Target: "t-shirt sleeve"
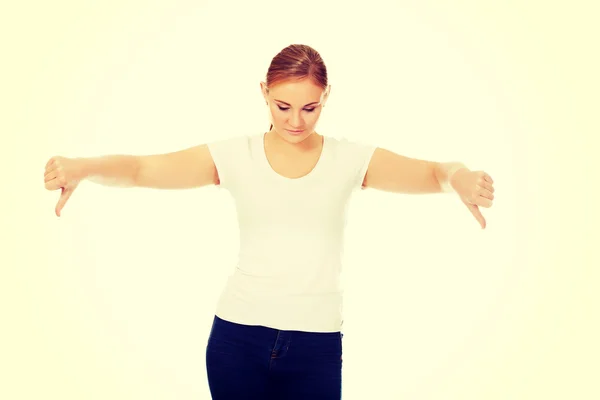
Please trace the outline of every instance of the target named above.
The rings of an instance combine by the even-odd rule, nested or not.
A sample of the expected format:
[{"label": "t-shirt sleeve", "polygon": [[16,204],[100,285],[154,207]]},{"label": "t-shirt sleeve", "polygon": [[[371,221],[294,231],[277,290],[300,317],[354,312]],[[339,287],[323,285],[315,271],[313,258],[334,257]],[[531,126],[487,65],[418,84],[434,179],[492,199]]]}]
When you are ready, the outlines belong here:
[{"label": "t-shirt sleeve", "polygon": [[211,142],[207,144],[210,153],[218,173],[219,181],[218,188],[231,189],[237,182],[240,175],[241,168],[243,168],[242,164],[247,157],[248,145],[248,138],[244,135],[235,137]]},{"label": "t-shirt sleeve", "polygon": [[347,149],[350,177],[352,188],[354,190],[358,190],[362,188],[362,184],[366,175],[371,160],[377,146],[360,142],[351,141],[345,140],[345,144]]}]

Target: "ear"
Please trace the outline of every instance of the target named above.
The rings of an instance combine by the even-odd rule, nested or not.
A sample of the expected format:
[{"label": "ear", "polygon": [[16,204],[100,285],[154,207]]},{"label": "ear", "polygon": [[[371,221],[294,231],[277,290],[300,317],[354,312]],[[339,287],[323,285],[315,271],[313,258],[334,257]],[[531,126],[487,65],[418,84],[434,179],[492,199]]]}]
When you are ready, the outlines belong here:
[{"label": "ear", "polygon": [[265,83],[261,81],[260,84],[262,94],[265,100],[265,102],[268,102],[268,92],[269,92],[267,87]]},{"label": "ear", "polygon": [[324,94],[323,100],[322,103],[323,107],[326,103],[331,90],[331,85],[328,85],[328,86]]}]

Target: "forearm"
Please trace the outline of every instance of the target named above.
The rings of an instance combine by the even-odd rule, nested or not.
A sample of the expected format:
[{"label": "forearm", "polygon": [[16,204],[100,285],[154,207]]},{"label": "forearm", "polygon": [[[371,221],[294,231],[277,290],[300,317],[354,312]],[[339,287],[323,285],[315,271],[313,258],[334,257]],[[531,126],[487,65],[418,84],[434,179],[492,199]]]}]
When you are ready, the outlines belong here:
[{"label": "forearm", "polygon": [[133,187],[137,185],[137,177],[139,173],[140,165],[139,157],[131,155],[107,155],[105,156],[90,158],[81,158],[77,160],[81,163],[82,178],[106,186],[129,187]]},{"label": "forearm", "polygon": [[447,162],[445,163],[437,163],[435,170],[435,175],[437,179],[440,186],[440,190],[443,192],[451,192],[454,190],[450,185],[450,181],[455,173],[459,170],[464,168],[468,170],[468,168],[463,164],[459,162]]}]

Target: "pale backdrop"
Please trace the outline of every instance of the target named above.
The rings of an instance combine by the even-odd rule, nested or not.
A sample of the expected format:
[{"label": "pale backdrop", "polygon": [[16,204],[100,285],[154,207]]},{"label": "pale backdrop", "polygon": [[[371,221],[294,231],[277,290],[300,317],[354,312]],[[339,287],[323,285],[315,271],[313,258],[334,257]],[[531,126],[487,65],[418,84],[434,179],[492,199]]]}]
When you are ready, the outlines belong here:
[{"label": "pale backdrop", "polygon": [[345,256],[344,399],[494,400],[599,399],[598,257],[592,246],[597,244],[597,171],[592,171],[598,143],[598,33],[591,1],[552,2],[440,1],[298,2],[136,1],[60,2],[19,2],[2,6],[0,29],[2,45],[2,188],[0,296],[1,301],[0,398],[8,400],[209,399],[203,354],[218,295],[234,266],[238,244],[235,210],[227,192],[211,188],[183,191],[105,188],[86,182],[72,197],[59,220],[53,211],[59,193],[43,190],[43,168],[50,155],[155,154],[241,134],[264,132],[269,125],[260,87],[272,56],[291,43],[304,43],[318,49],[327,64],[332,91],[318,128],[322,134],[375,144],[408,156],[443,161],[461,161],[494,177],[497,196],[484,232],[455,195],[408,196],[368,191],[357,193],[351,201]]}]

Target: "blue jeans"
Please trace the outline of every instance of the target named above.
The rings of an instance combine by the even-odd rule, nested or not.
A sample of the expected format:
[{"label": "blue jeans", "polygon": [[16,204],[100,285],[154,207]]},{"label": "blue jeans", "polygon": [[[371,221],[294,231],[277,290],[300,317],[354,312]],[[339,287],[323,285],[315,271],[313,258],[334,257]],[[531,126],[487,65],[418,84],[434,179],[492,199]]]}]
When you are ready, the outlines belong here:
[{"label": "blue jeans", "polygon": [[341,400],[342,364],[342,332],[325,333],[279,330],[263,326],[249,326],[226,321],[215,315],[206,350],[206,362],[208,382],[213,400]]}]

